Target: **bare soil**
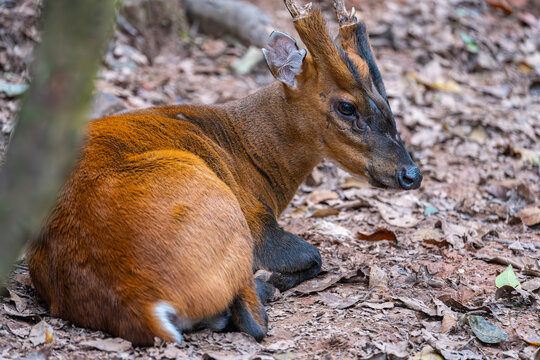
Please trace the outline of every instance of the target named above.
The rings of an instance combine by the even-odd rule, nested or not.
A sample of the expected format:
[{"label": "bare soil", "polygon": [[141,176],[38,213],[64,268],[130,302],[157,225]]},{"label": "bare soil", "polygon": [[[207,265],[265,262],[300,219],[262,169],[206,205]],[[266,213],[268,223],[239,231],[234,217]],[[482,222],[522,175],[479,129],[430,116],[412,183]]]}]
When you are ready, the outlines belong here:
[{"label": "bare soil", "polygon": [[[320,164],[305,182],[279,221],[286,228],[320,248],[324,263],[321,276],[279,295],[267,306],[269,325],[268,337],[260,344],[242,333],[215,333],[205,330],[186,335],[184,345],[157,342],[153,348],[133,348],[128,342],[51,317],[32,287],[24,262],[14,270],[8,293],[0,301],[0,359],[129,359],[133,358],[254,359],[408,359],[431,346],[446,359],[539,359],[538,344],[540,333],[540,206],[540,22],[533,6],[523,1],[508,1],[515,13],[508,15],[479,1],[351,0],[366,22],[402,138],[425,176],[420,190],[405,193],[372,188],[329,163]],[[219,103],[245,96],[273,81],[264,64],[259,64],[250,75],[235,75],[230,65],[246,52],[246,47],[233,39],[205,37],[182,20],[174,35],[164,29],[160,48],[146,51],[144,29],[131,33],[125,23],[117,28],[98,77],[93,117],[134,108],[173,103]],[[0,1],[0,67],[4,79],[14,83],[27,83],[32,50],[39,39],[39,3],[33,0]],[[0,92],[0,123],[3,136],[0,151],[4,149],[12,128],[19,98]],[[478,315],[506,333],[507,339],[496,344],[486,344],[472,331],[473,315]],[[276,28],[296,35],[282,1],[254,1],[274,19]],[[524,291],[505,293],[495,287],[496,278],[510,263]],[[315,2],[323,7],[333,32],[337,28],[328,2]],[[386,229],[384,241],[360,240],[380,229]]]}]

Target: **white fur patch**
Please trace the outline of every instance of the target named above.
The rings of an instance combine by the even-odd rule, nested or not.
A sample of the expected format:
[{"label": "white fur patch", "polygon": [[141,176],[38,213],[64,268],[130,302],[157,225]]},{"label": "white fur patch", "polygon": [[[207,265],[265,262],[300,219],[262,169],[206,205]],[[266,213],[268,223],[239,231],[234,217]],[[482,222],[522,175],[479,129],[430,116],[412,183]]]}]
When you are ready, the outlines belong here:
[{"label": "white fur patch", "polygon": [[190,321],[186,319],[179,317],[174,309],[171,305],[163,301],[156,304],[154,308],[154,313],[164,330],[168,332],[180,345],[183,340],[182,331],[185,330],[190,329],[192,325]]}]

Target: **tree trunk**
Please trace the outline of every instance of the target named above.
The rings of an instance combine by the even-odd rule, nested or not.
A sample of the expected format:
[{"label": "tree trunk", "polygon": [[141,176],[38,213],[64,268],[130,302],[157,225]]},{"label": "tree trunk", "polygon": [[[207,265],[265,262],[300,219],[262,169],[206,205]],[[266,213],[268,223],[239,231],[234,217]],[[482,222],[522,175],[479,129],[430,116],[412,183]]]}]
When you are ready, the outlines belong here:
[{"label": "tree trunk", "polygon": [[58,193],[77,153],[81,130],[87,118],[87,112],[93,86],[93,81],[103,51],[112,29],[114,14],[114,0],[46,0],[44,11],[44,30],[33,68],[32,82],[18,115],[18,123],[14,131],[4,166],[0,173],[0,284],[7,276],[13,263],[28,240],[38,232]]}]

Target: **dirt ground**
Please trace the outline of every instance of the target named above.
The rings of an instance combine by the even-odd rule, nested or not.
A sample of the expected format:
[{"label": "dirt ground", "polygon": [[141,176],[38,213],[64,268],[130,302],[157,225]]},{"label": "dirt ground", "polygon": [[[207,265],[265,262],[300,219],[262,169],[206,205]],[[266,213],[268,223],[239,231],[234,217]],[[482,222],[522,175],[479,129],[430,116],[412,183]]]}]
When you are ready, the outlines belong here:
[{"label": "dirt ground", "polygon": [[[402,192],[374,189],[327,162],[315,168],[280,219],[281,225],[320,248],[324,271],[316,278],[277,296],[268,306],[269,334],[261,344],[240,333],[214,333],[205,330],[186,335],[183,345],[156,342],[153,348],[133,348],[127,341],[71,325],[60,319],[50,317],[32,287],[24,264],[17,266],[0,308],[0,358],[4,359],[146,359],[355,359],[477,359],[539,359],[540,302],[540,29],[539,8],[524,1],[508,1],[515,11],[509,15],[478,0],[365,0],[349,1],[366,21],[400,133],[425,178],[418,191]],[[230,65],[247,51],[246,46],[231,38],[210,39],[181,20],[173,35],[164,33],[158,47],[144,30],[130,28],[130,17],[121,18],[98,77],[93,117],[130,109],[173,103],[218,103],[245,96],[273,81],[264,64],[259,64],[249,75],[235,75]],[[39,40],[39,5],[35,0],[0,1],[0,65],[3,80],[16,84],[28,84],[28,66],[33,48]],[[19,96],[0,91],[0,151],[4,151],[13,124]],[[281,1],[253,1],[273,18],[276,28],[295,34],[289,16]],[[511,264],[522,290],[497,290],[494,279]],[[325,10],[332,32],[337,28],[329,2],[314,2]],[[370,235],[376,231],[385,240],[375,241]],[[484,343],[491,336],[497,344]]]}]

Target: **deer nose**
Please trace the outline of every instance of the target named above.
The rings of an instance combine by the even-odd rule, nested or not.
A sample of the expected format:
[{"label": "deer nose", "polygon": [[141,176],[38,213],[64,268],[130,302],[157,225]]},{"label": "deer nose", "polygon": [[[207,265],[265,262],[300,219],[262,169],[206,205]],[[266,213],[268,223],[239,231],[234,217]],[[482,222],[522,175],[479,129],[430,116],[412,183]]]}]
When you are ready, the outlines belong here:
[{"label": "deer nose", "polygon": [[408,190],[415,189],[419,188],[422,181],[423,177],[418,167],[414,165],[410,166],[403,166],[398,174],[398,180],[399,184],[404,190]]}]

